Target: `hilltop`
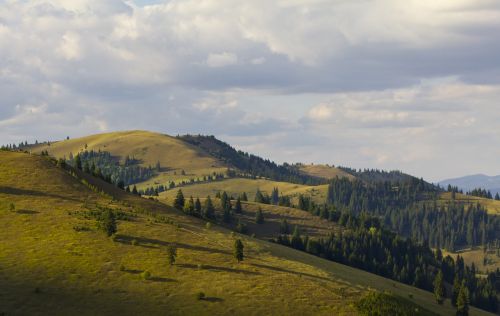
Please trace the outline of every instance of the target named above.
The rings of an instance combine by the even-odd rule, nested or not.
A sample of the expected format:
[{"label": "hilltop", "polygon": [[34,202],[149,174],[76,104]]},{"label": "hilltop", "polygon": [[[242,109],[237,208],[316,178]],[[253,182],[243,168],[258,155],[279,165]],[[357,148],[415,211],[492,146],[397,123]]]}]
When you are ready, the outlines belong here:
[{"label": "hilltop", "polygon": [[439,182],[440,186],[446,187],[449,185],[453,186],[465,191],[471,191],[475,189],[480,188],[490,191],[494,195],[498,192],[500,195],[500,175],[496,176],[489,176],[482,174],[475,174],[477,175],[472,175],[450,179],[447,179]]}]

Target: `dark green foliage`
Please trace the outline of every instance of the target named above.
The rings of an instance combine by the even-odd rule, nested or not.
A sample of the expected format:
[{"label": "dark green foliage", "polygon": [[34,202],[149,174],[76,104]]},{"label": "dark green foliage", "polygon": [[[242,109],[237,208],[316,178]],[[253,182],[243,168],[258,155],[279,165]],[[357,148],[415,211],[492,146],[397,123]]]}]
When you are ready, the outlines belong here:
[{"label": "dark green foliage", "polygon": [[254,201],[257,203],[270,204],[270,198],[267,194],[263,194],[258,188],[255,195],[255,197]]},{"label": "dark green foliage", "polygon": [[235,207],[234,209],[235,213],[241,214],[242,212],[242,208],[241,201],[240,197],[238,197],[236,202]]},{"label": "dark green foliage", "polygon": [[226,207],[225,207],[223,211],[223,221],[226,223],[230,223],[232,220],[232,213],[230,208]]},{"label": "dark green foliage", "polygon": [[110,210],[107,210],[103,212],[100,225],[103,231],[109,236],[111,236],[117,232],[117,226],[115,217],[114,213]]},{"label": "dark green foliage", "polygon": [[285,235],[290,233],[290,229],[288,223],[286,219],[282,219],[280,223],[280,234],[285,234]]},{"label": "dark green foliage", "polygon": [[361,315],[372,316],[383,316],[390,315],[399,316],[434,315],[438,315],[430,311],[426,310],[411,302],[402,298],[389,293],[370,292],[356,303],[356,307]]},{"label": "dark green foliage", "polygon": [[453,280],[452,294],[451,301],[452,301],[452,305],[456,306],[459,292],[461,287],[461,281],[460,277],[457,272]]},{"label": "dark green foliage", "polygon": [[68,163],[74,167],[100,178],[121,188],[139,182],[144,181],[150,178],[155,174],[155,170],[150,167],[146,168],[139,165],[140,161],[127,156],[124,161],[124,165],[120,165],[120,160],[112,156],[109,152],[101,151],[87,151],[87,150],[78,154],[74,157],[70,157]]},{"label": "dark green foliage", "polygon": [[304,247],[300,233],[299,227],[297,226],[295,226],[294,231],[291,238],[290,245],[292,247],[296,249],[303,250],[304,250]]},{"label": "dark green foliage", "polygon": [[241,195],[241,200],[244,201],[248,201],[248,198],[246,192],[243,192]]},{"label": "dark green foliage", "polygon": [[196,294],[196,298],[197,300],[201,300],[205,299],[206,296],[204,292],[197,292]]},{"label": "dark green foliage", "polygon": [[16,207],[14,203],[10,203],[9,206],[9,211],[14,212],[16,209]]},{"label": "dark green foliage", "polygon": [[194,205],[194,216],[201,217],[202,215],[202,208],[201,203],[199,198],[197,198]]},{"label": "dark green foliage", "polygon": [[169,244],[167,247],[167,257],[169,265],[174,265],[176,260],[177,254],[177,247],[173,244]]},{"label": "dark green foliage", "polygon": [[191,215],[195,215],[195,203],[193,197],[191,196],[187,203],[184,203],[184,207],[183,210],[186,214]]},{"label": "dark green foliage", "polygon": [[279,201],[279,192],[277,187],[275,187],[272,192],[270,200],[270,203],[274,205],[278,205]]},{"label": "dark green foliage", "polygon": [[466,284],[465,280],[463,280],[458,294],[457,301],[457,315],[463,316],[467,316],[469,313],[469,291]]},{"label": "dark green foliage", "polygon": [[236,239],[234,245],[234,252],[233,252],[235,259],[239,262],[243,261],[244,257],[244,252],[243,254],[244,246],[241,240],[240,239]]},{"label": "dark green foliage", "polygon": [[497,192],[495,196],[495,200],[500,201],[500,194]]},{"label": "dark green foliage", "polygon": [[183,193],[181,189],[179,189],[177,193],[176,197],[174,201],[174,207],[178,209],[179,210],[183,210],[185,201]]},{"label": "dark green foliage", "polygon": [[256,216],[255,220],[257,224],[263,224],[264,222],[264,216],[261,208],[259,207],[258,211],[256,212]]},{"label": "dark green foliage", "polygon": [[468,195],[484,198],[488,199],[492,199],[493,197],[490,191],[480,188],[476,188],[471,191],[466,193]]},{"label": "dark green foliage", "polygon": [[443,275],[441,270],[439,270],[435,278],[433,283],[434,289],[434,293],[436,300],[441,305],[446,297],[446,288],[445,290]]},{"label": "dark green foliage", "polygon": [[204,204],[203,212],[203,216],[208,219],[215,219],[215,209],[214,207],[211,199],[210,196],[207,196],[207,197]]}]

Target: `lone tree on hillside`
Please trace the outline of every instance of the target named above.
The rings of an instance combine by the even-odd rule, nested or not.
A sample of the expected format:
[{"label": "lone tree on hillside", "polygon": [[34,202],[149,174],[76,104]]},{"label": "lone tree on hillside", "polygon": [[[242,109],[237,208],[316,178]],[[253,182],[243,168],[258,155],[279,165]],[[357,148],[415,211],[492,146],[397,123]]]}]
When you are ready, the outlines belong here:
[{"label": "lone tree on hillside", "polygon": [[438,304],[442,304],[446,296],[446,291],[444,285],[443,278],[443,274],[441,270],[440,269],[436,276],[434,282],[434,292],[436,300]]},{"label": "lone tree on hillside", "polygon": [[174,265],[176,260],[177,252],[177,247],[173,244],[169,244],[167,247],[167,252],[168,262],[170,266]]},{"label": "lone tree on hillside", "polygon": [[244,253],[243,252],[244,246],[241,240],[239,239],[237,239],[234,244],[234,255],[235,259],[239,262],[243,261],[244,257]]},{"label": "lone tree on hillside", "polygon": [[256,214],[256,223],[259,224],[263,224],[264,222],[264,216],[261,208],[259,208]]},{"label": "lone tree on hillside", "polygon": [[180,210],[183,210],[184,205],[185,201],[183,193],[181,189],[179,189],[177,193],[176,197],[174,201],[174,207]]},{"label": "lone tree on hillside", "polygon": [[111,210],[108,210],[103,213],[102,221],[101,223],[103,231],[109,236],[111,236],[117,232],[117,228],[116,221],[114,214]]}]

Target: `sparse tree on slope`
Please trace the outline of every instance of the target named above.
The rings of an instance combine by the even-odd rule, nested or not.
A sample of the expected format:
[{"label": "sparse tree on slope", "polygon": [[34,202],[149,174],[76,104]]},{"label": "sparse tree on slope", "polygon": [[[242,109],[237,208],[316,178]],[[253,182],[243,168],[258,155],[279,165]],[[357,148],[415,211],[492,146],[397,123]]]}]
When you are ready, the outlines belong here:
[{"label": "sparse tree on slope", "polygon": [[205,199],[204,210],[204,217],[210,219],[214,219],[215,217],[215,209],[214,207],[211,199],[208,195],[206,201]]},{"label": "sparse tree on slope", "polygon": [[469,292],[464,279],[462,283],[458,296],[457,301],[457,315],[463,316],[467,316],[469,311]]},{"label": "sparse tree on slope", "polygon": [[243,252],[244,246],[241,240],[239,239],[238,238],[235,242],[234,247],[234,256],[238,262],[239,262],[243,261],[244,257],[244,253]]},{"label": "sparse tree on slope", "polygon": [[104,212],[102,220],[102,228],[107,235],[111,236],[117,232],[117,227],[115,217],[113,212],[109,210],[108,210]]},{"label": "sparse tree on slope", "polygon": [[171,266],[175,264],[177,253],[177,247],[173,244],[169,244],[167,247],[167,252],[168,262]]},{"label": "sparse tree on slope", "polygon": [[183,210],[185,201],[183,193],[181,189],[179,189],[177,193],[176,197],[174,201],[174,207],[178,209],[179,210]]}]

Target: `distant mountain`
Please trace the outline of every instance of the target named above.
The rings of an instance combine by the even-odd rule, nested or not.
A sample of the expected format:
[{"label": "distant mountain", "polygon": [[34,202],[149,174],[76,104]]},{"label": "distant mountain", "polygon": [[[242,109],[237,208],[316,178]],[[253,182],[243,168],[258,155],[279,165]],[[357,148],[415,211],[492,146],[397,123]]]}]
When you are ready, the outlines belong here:
[{"label": "distant mountain", "polygon": [[469,191],[476,188],[482,188],[491,191],[491,194],[500,193],[500,175],[496,176],[489,176],[482,174],[475,174],[477,175],[472,175],[440,181],[439,183],[441,186],[446,187],[449,185],[455,186],[465,191]]}]

